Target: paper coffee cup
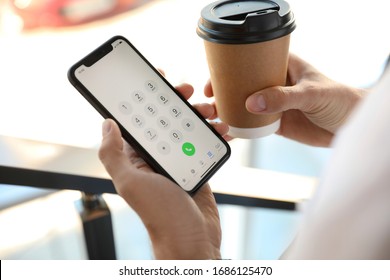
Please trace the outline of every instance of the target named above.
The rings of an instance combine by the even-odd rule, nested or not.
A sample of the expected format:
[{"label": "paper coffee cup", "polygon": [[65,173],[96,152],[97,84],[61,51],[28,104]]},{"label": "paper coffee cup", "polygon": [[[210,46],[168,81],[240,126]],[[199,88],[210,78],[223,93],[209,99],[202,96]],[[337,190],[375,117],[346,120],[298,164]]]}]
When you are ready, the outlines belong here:
[{"label": "paper coffee cup", "polygon": [[273,86],[286,84],[290,34],[295,28],[295,20],[289,6],[285,1],[279,0],[243,1],[225,0],[215,2],[205,7],[202,11],[197,30],[198,35],[203,38],[217,110],[220,119],[230,126],[229,134],[234,137],[245,138],[256,138],[270,135],[279,129],[281,114],[273,114],[257,115],[249,113],[246,109],[245,102],[248,96],[262,89]]}]

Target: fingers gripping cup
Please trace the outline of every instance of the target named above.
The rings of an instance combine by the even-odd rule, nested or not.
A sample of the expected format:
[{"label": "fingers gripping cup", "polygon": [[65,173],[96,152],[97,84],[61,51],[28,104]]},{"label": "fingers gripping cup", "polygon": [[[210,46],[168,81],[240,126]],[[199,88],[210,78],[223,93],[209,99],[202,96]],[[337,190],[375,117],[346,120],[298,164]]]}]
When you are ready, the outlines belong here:
[{"label": "fingers gripping cup", "polygon": [[245,107],[245,103],[248,96],[262,89],[273,86],[282,86],[286,84],[290,34],[295,28],[295,20],[288,3],[281,0],[274,0],[270,1],[264,0],[253,1],[245,0],[238,1],[234,0],[225,0],[215,2],[205,7],[202,11],[197,30],[198,35],[203,38],[217,110],[220,119],[228,124],[230,128],[229,135],[241,138],[256,138],[269,135],[279,130],[281,114],[271,114],[257,115],[249,113]]}]

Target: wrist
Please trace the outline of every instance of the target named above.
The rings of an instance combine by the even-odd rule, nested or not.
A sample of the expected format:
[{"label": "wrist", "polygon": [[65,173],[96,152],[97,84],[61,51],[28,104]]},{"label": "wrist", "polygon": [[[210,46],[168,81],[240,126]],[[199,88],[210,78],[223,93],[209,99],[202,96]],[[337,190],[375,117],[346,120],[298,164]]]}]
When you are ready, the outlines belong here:
[{"label": "wrist", "polygon": [[175,244],[165,244],[162,246],[158,246],[153,244],[154,257],[158,260],[204,260],[208,260],[212,259],[216,260],[221,259],[220,249],[210,244],[200,243],[196,243],[190,244],[175,242]]}]

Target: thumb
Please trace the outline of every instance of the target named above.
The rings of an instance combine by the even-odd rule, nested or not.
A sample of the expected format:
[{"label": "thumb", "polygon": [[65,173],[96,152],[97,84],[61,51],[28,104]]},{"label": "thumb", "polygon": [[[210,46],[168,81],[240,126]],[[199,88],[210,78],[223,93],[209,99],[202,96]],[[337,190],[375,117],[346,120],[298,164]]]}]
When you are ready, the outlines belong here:
[{"label": "thumb", "polygon": [[293,94],[296,90],[294,86],[292,87],[285,87],[277,86],[275,87],[270,87],[255,93],[248,97],[246,101],[246,107],[248,111],[255,114],[270,113],[277,113],[285,111],[291,109],[297,109],[297,94]]},{"label": "thumb", "polygon": [[127,166],[123,164],[127,160],[123,148],[123,141],[121,137],[121,133],[119,127],[114,121],[110,119],[106,119],[103,123],[102,128],[103,139],[98,154],[101,161],[112,178],[116,177],[118,172],[121,172],[121,166]]}]

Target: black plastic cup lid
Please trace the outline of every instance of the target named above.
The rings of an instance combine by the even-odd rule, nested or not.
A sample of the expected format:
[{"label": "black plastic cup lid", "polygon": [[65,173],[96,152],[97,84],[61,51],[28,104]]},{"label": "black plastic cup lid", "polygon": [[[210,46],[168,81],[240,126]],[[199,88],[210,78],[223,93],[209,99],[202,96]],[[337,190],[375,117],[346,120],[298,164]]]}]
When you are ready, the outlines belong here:
[{"label": "black plastic cup lid", "polygon": [[208,41],[226,44],[244,44],[268,41],[290,34],[296,28],[294,16],[288,3],[282,0],[243,0],[239,1],[235,0],[223,0],[212,3],[201,10],[201,17],[198,23],[197,34],[202,38]]}]

